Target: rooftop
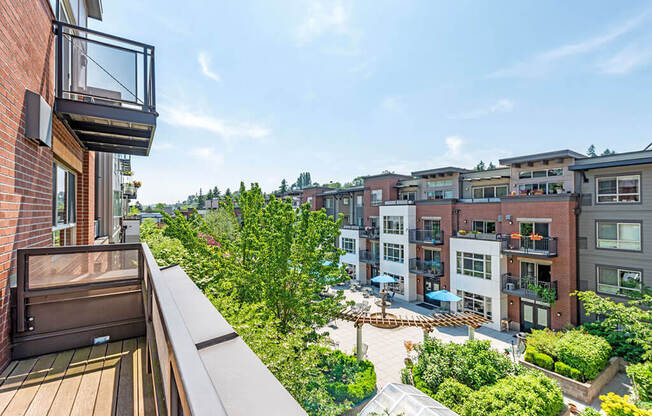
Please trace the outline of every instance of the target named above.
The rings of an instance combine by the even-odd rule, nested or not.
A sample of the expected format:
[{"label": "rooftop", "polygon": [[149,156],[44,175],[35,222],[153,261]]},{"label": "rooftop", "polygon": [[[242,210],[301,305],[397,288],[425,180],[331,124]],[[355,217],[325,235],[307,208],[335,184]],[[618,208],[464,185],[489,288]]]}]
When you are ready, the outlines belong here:
[{"label": "rooftop", "polygon": [[509,165],[527,162],[531,162],[555,159],[571,158],[576,159],[582,159],[587,157],[587,156],[568,149],[563,149],[565,150],[560,150],[549,152],[535,154],[520,156],[510,158],[500,159],[499,162],[502,165]]},{"label": "rooftop", "polygon": [[639,151],[600,156],[581,159],[576,160],[574,165],[569,167],[570,170],[582,170],[611,167],[627,166],[652,163],[652,150],[645,150],[643,151]]},{"label": "rooftop", "polygon": [[448,166],[450,167],[445,167],[425,170],[412,172],[413,176],[421,177],[425,177],[433,175],[445,174],[450,173],[465,173],[472,172],[471,170],[463,168]]}]

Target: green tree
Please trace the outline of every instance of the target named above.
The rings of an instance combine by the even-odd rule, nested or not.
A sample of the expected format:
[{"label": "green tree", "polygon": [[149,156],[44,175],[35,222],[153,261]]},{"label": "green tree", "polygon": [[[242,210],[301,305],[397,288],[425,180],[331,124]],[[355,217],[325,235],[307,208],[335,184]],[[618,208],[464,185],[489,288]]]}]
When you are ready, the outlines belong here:
[{"label": "green tree", "polygon": [[486,170],[486,168],[485,163],[481,160],[476,166],[474,169],[474,170],[478,171],[482,171]]},{"label": "green tree", "polygon": [[220,192],[217,186],[216,185],[213,189],[213,198],[218,199],[221,197]]},{"label": "green tree", "polygon": [[157,203],[154,208],[154,211],[158,212],[163,213],[165,209],[165,205],[162,203]]},{"label": "green tree", "polygon": [[293,189],[303,189],[303,188],[311,185],[311,176],[310,172],[302,172],[297,179],[297,180],[292,186]]},{"label": "green tree", "polygon": [[597,157],[596,148],[595,150],[595,145],[592,144],[588,147],[587,151],[587,155],[590,157]]},{"label": "green tree", "polygon": [[287,182],[286,179],[282,179],[281,184],[279,188],[279,193],[281,194],[285,194],[288,190]]},{"label": "green tree", "polygon": [[496,169],[496,166],[491,162],[490,162],[487,168],[488,170],[495,169]]},{"label": "green tree", "polygon": [[630,341],[642,347],[645,351],[642,358],[646,360],[652,359],[652,296],[648,293],[643,293],[639,298],[630,300],[627,303],[615,302],[608,298],[600,296],[591,291],[575,292],[574,293],[582,303],[587,315],[596,315],[601,324],[607,328],[613,331],[621,330],[631,335]]},{"label": "green tree", "polygon": [[238,227],[239,225],[237,219],[232,210],[221,207],[217,209],[209,211],[204,217],[207,226],[211,233],[220,240],[224,239],[233,240],[237,237]]},{"label": "green tree", "polygon": [[616,154],[616,152],[607,148],[602,152],[601,156],[611,155]]}]

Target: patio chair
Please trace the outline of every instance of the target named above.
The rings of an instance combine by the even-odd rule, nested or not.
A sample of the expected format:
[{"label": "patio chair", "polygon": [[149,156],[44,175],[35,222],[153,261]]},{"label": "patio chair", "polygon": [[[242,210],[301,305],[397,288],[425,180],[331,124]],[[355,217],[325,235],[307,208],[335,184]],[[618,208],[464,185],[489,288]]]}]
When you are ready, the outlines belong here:
[{"label": "patio chair", "polygon": [[387,297],[387,300],[392,301],[394,296],[396,292],[393,291],[389,293]]}]

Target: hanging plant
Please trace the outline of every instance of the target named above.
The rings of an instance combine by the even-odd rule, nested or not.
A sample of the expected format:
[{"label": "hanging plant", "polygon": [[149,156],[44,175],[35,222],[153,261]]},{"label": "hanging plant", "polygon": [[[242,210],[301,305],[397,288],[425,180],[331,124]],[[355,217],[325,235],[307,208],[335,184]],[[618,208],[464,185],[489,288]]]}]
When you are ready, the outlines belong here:
[{"label": "hanging plant", "polygon": [[140,188],[142,185],[141,181],[134,181],[133,184],[135,188]]},{"label": "hanging plant", "polygon": [[533,241],[541,241],[543,238],[540,234],[536,233],[530,235],[530,239]]},{"label": "hanging plant", "polygon": [[542,301],[548,303],[552,306],[556,302],[557,298],[557,293],[556,289],[543,286],[532,283],[528,283],[528,289],[534,291],[537,297],[541,298]]}]

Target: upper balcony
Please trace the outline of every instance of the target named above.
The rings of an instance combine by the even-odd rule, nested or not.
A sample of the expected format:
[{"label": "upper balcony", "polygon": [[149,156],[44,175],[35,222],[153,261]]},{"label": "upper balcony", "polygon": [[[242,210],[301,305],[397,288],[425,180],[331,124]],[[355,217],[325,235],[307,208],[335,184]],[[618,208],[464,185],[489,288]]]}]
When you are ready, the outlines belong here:
[{"label": "upper balcony", "polygon": [[516,233],[511,233],[513,234],[500,236],[503,253],[509,254],[522,255],[534,257],[557,257],[558,253],[558,237],[547,237],[536,234],[527,236]]},{"label": "upper balcony", "polygon": [[373,239],[379,239],[379,228],[377,227],[365,227],[360,229],[360,234],[358,235],[362,238]]},{"label": "upper balcony", "polygon": [[444,232],[441,230],[431,230],[413,229],[409,229],[409,237],[410,243],[414,243],[428,245],[442,245],[444,242]]},{"label": "upper balcony", "polygon": [[56,35],[55,71],[56,79],[55,112],[64,119],[68,126],[88,150],[145,156],[149,154],[156,126],[157,116],[155,94],[154,50],[153,46],[55,20],[54,27]]},{"label": "upper balcony", "polygon": [[455,236],[461,238],[481,240],[496,241],[500,241],[501,235],[494,233],[487,233],[475,231],[459,230],[455,233]]},{"label": "upper balcony", "polygon": [[444,275],[444,262],[423,260],[419,258],[411,258],[409,261],[409,271],[412,273],[423,275],[427,277],[439,277]]},{"label": "upper balcony", "polygon": [[11,354],[14,361],[7,368],[3,388],[6,408],[16,414],[74,414],[103,414],[130,413],[166,415],[199,415],[266,414],[270,408],[283,415],[302,415],[306,413],[251,350],[179,266],[160,268],[146,244],[113,244],[105,245],[20,249],[17,254],[17,286],[11,290],[12,314]]},{"label": "upper balcony", "polygon": [[519,277],[508,273],[501,276],[501,289],[503,293],[523,298],[552,303],[558,299],[557,281],[548,282],[544,281],[539,281],[536,277],[530,276]]},{"label": "upper balcony", "polygon": [[369,250],[360,250],[359,253],[359,258],[360,262],[362,262],[376,265],[379,264],[379,254],[378,252],[374,253],[373,251]]}]

